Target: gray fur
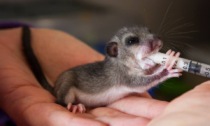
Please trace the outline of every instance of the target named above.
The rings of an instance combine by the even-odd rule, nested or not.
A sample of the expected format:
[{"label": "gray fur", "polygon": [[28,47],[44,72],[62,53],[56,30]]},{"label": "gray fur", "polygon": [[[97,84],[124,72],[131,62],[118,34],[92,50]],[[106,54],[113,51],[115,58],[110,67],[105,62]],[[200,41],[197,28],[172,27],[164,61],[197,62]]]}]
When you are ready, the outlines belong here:
[{"label": "gray fur", "polygon": [[[114,37],[109,41],[118,43],[118,53],[117,57],[111,57],[107,54],[104,61],[93,63],[88,64],[76,67],[66,71],[60,75],[55,85],[55,95],[57,96],[57,100],[62,103],[69,104],[64,100],[67,96],[69,91],[73,91],[70,93],[72,96],[70,102],[76,102],[83,103],[83,101],[77,101],[80,97],[76,91],[83,92],[85,94],[94,95],[98,94],[103,93],[112,88],[122,86],[130,88],[134,88],[143,87],[161,78],[162,76],[158,74],[153,75],[153,72],[149,75],[144,74],[148,71],[142,69],[137,62],[134,50],[148,41],[146,40],[152,39],[153,35],[150,33],[146,27],[128,27],[130,28],[125,27],[118,31]],[[127,47],[124,38],[126,35],[130,36],[137,36],[140,38],[140,42],[138,46]]]}]

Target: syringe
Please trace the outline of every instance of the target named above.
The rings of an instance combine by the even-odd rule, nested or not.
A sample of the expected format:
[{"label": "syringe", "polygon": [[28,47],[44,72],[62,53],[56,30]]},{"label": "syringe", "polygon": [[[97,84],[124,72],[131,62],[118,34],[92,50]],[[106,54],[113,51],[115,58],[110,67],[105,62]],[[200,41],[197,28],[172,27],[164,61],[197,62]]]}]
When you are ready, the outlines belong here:
[{"label": "syringe", "polygon": [[[210,65],[209,65],[202,63],[186,59],[182,58],[178,58],[174,67],[181,69],[184,71],[189,72],[194,74],[199,75],[210,78]],[[157,52],[159,53],[154,54],[148,57],[151,59],[155,62],[159,64],[160,64],[164,65],[167,60],[169,56],[170,55],[168,55],[161,53]]]}]

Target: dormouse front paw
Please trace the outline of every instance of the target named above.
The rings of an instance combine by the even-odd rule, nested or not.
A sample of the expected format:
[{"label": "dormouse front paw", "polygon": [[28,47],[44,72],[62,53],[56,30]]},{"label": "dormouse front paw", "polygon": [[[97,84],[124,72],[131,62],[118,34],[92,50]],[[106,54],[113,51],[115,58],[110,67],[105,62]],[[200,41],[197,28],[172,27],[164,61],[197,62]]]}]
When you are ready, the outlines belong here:
[{"label": "dormouse front paw", "polygon": [[175,68],[176,63],[178,58],[179,58],[180,54],[179,52],[175,53],[175,51],[169,50],[165,53],[168,55],[169,55],[169,57],[166,62],[164,68],[165,66],[165,68],[168,72],[167,78],[180,77],[182,74],[182,70],[180,69]]}]

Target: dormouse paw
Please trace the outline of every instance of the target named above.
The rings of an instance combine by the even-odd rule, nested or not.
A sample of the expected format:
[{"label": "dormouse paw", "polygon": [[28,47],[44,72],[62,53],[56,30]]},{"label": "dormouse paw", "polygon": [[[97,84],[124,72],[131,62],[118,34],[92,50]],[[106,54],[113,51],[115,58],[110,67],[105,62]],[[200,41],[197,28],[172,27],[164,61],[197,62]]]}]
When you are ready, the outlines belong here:
[{"label": "dormouse paw", "polygon": [[85,113],[86,111],[86,109],[84,105],[82,104],[73,105],[72,103],[68,103],[67,108],[70,112],[75,113],[79,112],[80,113]]},{"label": "dormouse paw", "polygon": [[175,51],[169,50],[165,53],[168,55],[169,55],[169,57],[166,62],[165,65],[165,69],[169,70],[168,71],[168,78],[179,77],[182,75],[182,71],[183,70],[174,68],[176,64],[177,59],[179,58],[180,54],[179,52],[175,53]]}]

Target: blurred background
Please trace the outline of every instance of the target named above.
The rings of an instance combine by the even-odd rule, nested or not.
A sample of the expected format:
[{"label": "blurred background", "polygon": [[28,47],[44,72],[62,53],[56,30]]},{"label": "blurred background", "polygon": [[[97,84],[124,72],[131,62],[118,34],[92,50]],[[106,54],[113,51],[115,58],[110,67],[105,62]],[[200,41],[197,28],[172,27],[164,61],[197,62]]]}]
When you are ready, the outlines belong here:
[{"label": "blurred background", "polygon": [[[182,57],[208,64],[210,64],[210,41],[209,37],[210,33],[210,13],[209,9],[210,7],[210,0],[113,0],[37,0],[0,0],[0,28],[15,27],[25,24],[35,27],[42,28],[50,28],[64,31],[75,36],[102,53],[104,53],[104,45],[115,33],[118,29],[125,26],[142,25],[149,27],[152,31],[160,36],[164,42],[164,47],[162,53],[169,49],[182,52]],[[154,98],[161,99],[169,101],[190,89],[196,85],[209,79],[194,75],[185,72],[182,78],[169,80],[162,84],[154,88],[150,91]],[[0,126],[4,126],[6,125],[10,126],[14,125],[2,112],[0,115]]]}]

